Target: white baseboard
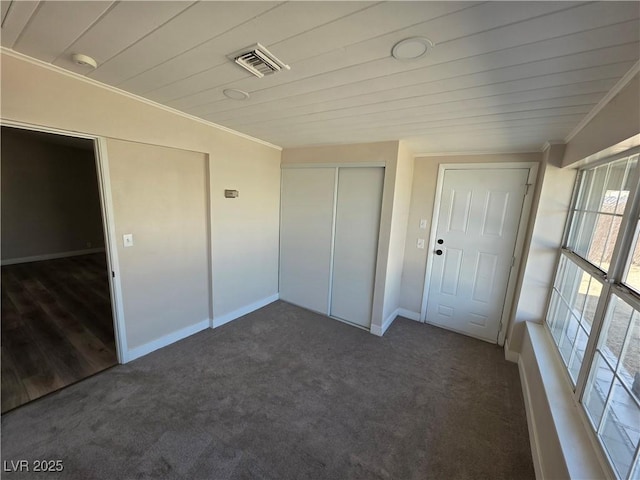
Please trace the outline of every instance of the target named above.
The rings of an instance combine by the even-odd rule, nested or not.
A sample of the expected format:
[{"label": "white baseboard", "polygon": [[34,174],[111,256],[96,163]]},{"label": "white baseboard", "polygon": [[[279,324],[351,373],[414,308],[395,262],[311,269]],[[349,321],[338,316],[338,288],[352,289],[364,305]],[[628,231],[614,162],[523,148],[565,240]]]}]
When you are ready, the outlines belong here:
[{"label": "white baseboard", "polygon": [[528,427],[532,457],[536,479],[543,479],[543,470],[541,460],[539,444],[539,437],[537,430],[534,412],[532,408],[531,394],[525,370],[519,355],[517,361],[523,394],[524,399],[526,416]]},{"label": "white baseboard", "polygon": [[0,263],[1,266],[9,265],[56,259],[90,254],[104,252],[106,248],[102,247],[103,248],[95,248],[63,252],[39,255],[9,259],[3,259]]},{"label": "white baseboard", "polygon": [[391,325],[395,319],[399,314],[400,309],[398,308],[386,319],[381,327],[376,325],[371,325],[370,332],[371,333],[377,336],[383,336],[386,331]]},{"label": "white baseboard", "polygon": [[398,311],[398,315],[408,319],[420,322],[420,313],[418,312],[414,312],[403,308],[399,308]]},{"label": "white baseboard", "polygon": [[124,363],[137,359],[154,351],[164,347],[197,333],[210,327],[210,319],[205,319],[193,325],[186,327],[140,346],[128,350],[125,354]]},{"label": "white baseboard", "polygon": [[506,339],[505,342],[504,347],[505,359],[510,362],[514,363],[518,363],[519,361],[519,356],[518,352],[516,352],[510,349],[510,344],[508,339]]},{"label": "white baseboard", "polygon": [[212,324],[212,328],[216,328],[261,308],[279,299],[279,294],[275,294],[236,310],[220,316],[214,317]]}]

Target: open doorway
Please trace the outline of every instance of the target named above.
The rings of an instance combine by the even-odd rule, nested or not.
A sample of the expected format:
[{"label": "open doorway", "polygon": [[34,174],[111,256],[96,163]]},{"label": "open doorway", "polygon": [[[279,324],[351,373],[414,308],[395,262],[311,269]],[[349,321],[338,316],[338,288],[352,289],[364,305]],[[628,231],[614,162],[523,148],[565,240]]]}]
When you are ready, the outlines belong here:
[{"label": "open doorway", "polygon": [[93,140],[84,139],[1,126],[1,269],[2,413],[99,372],[118,363],[117,358],[105,237]]}]

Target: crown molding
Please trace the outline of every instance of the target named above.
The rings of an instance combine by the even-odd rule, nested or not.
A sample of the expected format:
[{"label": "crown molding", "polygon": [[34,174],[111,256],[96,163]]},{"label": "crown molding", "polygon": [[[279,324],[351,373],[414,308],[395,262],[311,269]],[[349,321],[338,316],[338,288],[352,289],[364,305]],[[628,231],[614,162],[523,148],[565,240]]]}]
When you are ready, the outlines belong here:
[{"label": "crown molding", "polygon": [[20,53],[8,48],[0,46],[1,53],[27,62],[40,67],[47,69],[56,73],[64,75],[127,97],[132,99],[202,124],[260,144],[277,150],[282,151],[282,147],[223,126],[203,119],[145,98],[140,96],[106,84],[79,74],[69,71],[57,66]]},{"label": "crown molding", "polygon": [[565,141],[561,140],[549,140],[544,143],[542,147],[542,152],[544,152],[550,148],[554,145],[566,145]]},{"label": "crown molding", "polygon": [[476,151],[454,152],[433,152],[419,153],[413,154],[414,158],[425,157],[437,157],[460,156],[488,155],[506,155],[513,154],[536,153],[540,153],[541,150],[524,149],[522,150],[498,151]]},{"label": "crown molding", "polygon": [[631,68],[611,89],[578,124],[567,136],[564,140],[565,143],[569,143],[607,104],[634,78],[634,76],[640,72],[640,61],[637,61]]}]

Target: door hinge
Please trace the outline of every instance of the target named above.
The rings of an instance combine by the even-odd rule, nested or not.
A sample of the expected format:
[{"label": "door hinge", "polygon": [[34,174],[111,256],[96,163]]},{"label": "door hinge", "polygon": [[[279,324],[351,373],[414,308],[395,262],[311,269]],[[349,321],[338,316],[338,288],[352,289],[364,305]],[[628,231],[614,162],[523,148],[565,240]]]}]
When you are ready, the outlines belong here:
[{"label": "door hinge", "polygon": [[110,273],[112,274],[112,278],[115,278],[115,272],[113,271]]},{"label": "door hinge", "polygon": [[525,184],[525,196],[529,194],[530,186],[531,188],[532,184]]}]

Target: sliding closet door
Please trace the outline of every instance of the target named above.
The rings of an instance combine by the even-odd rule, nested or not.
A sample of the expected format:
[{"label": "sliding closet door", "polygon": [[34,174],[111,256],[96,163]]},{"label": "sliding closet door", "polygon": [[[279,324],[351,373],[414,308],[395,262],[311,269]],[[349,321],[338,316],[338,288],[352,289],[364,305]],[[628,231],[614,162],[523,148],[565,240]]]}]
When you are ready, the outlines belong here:
[{"label": "sliding closet door", "polygon": [[384,174],[384,168],[378,167],[364,168],[339,168],[333,267],[333,277],[331,293],[331,316],[369,328],[371,319],[379,230]]},{"label": "sliding closet door", "polygon": [[332,238],[336,168],[283,168],[282,173],[280,270],[280,299],[328,315]]}]

